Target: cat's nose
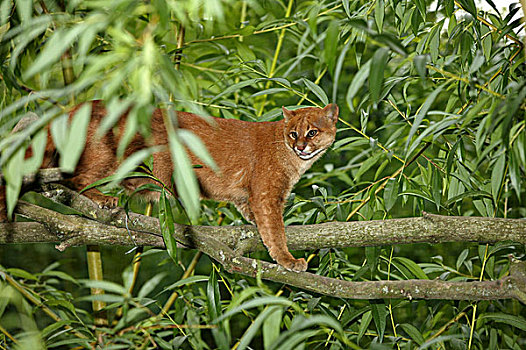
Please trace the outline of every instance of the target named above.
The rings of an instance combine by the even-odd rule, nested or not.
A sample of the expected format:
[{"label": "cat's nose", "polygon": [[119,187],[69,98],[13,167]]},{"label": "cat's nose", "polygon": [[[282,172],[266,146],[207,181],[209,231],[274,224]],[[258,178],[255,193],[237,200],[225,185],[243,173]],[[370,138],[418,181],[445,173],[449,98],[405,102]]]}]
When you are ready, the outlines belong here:
[{"label": "cat's nose", "polygon": [[301,144],[299,143],[297,144],[296,145],[296,149],[300,151],[302,151],[306,148],[306,144],[304,143]]}]

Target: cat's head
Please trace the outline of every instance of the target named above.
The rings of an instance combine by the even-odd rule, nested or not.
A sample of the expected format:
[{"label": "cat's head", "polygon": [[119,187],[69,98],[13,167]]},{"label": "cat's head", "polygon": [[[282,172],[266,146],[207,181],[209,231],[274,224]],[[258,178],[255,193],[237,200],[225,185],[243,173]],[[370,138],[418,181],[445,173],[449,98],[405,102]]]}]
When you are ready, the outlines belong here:
[{"label": "cat's head", "polygon": [[339,110],[337,104],[330,104],[323,108],[310,107],[293,110],[289,110],[284,107],[282,108],[285,122],[284,133],[285,144],[292,149],[298,157],[304,160],[310,160],[327,149],[333,142],[335,138],[338,115]]}]

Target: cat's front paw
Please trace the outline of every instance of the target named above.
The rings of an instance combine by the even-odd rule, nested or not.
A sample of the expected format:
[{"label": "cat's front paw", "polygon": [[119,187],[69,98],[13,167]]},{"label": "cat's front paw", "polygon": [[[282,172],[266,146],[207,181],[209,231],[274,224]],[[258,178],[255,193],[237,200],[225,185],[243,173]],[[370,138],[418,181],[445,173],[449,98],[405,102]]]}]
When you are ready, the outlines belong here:
[{"label": "cat's front paw", "polygon": [[277,262],[285,268],[285,269],[297,272],[303,272],[307,270],[308,265],[304,258],[299,258],[301,259],[290,258],[292,259],[287,259],[284,261],[279,261]]}]

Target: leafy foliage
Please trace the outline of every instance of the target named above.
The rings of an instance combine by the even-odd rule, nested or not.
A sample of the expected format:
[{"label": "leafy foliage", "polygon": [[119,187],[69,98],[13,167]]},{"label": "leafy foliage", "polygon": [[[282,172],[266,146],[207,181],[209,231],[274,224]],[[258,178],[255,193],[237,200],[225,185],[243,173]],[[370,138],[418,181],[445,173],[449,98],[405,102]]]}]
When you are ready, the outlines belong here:
[{"label": "leafy foliage", "polygon": [[[131,0],[70,2],[5,0],[0,4],[1,76],[0,146],[2,171],[8,181],[8,205],[12,209],[20,191],[22,176],[33,171],[39,158],[23,160],[26,146],[38,150],[49,123],[64,169],[73,169],[83,142],[82,132],[85,121],[82,112],[69,123],[65,116],[75,104],[99,97],[107,101],[109,112],[100,132],[109,130],[123,111],[131,107],[120,153],[135,132],[148,133],[149,114],[155,106],[245,120],[266,121],[279,119],[281,107],[339,103],[341,126],[333,149],[298,183],[285,211],[286,224],[307,224],[335,220],[368,220],[420,215],[422,211],[453,215],[524,218],[526,193],[525,70],[520,21],[511,19],[521,8],[513,3],[505,13],[484,13],[470,0],[415,1],[386,0],[368,1],[206,1],[206,7],[190,0],[140,2]],[[119,347],[204,348],[253,347],[278,348],[440,348],[519,349],[525,347],[524,307],[513,301],[471,302],[393,300],[360,302],[323,297],[226,273],[204,261],[201,274],[172,283],[152,268],[146,282],[132,292],[129,268],[113,282],[101,282],[104,296],[85,296],[63,286],[68,283],[92,286],[58,270],[55,264],[36,275],[15,268],[2,270],[0,321],[5,342],[17,341],[51,347],[103,345]],[[509,254],[524,259],[524,247],[508,243],[491,246],[461,245],[377,247],[306,252],[311,273],[351,280],[434,278],[465,281],[498,279],[508,273]],[[168,227],[171,220],[213,225],[243,223],[243,219],[230,204],[202,202],[200,212],[195,177],[182,145],[186,145],[206,162],[211,161],[195,137],[175,129],[170,135],[171,152],[178,165],[174,176],[187,216],[175,209],[181,206],[162,195],[160,213]],[[107,303],[108,327],[97,328],[85,302],[99,297]],[[9,134],[15,123],[28,112],[36,112],[41,119],[20,133]],[[36,322],[44,308],[29,307],[42,302],[61,319]],[[150,155],[147,151],[121,166],[120,177]],[[173,241],[169,256],[187,266],[192,256],[178,252]],[[178,292],[169,313],[161,313],[163,299],[172,291]],[[175,113],[167,113],[167,123],[176,123]]]}]

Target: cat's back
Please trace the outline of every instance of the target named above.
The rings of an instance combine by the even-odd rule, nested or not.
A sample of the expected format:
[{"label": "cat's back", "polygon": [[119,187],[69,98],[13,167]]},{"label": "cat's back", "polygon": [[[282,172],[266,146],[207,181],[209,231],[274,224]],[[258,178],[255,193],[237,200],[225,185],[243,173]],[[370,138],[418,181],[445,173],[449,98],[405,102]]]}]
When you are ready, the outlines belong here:
[{"label": "cat's back", "polygon": [[213,117],[202,117],[191,113],[183,112],[178,112],[178,124],[180,128],[186,129],[191,131],[199,137],[206,145],[212,144],[217,147],[221,144],[229,145],[236,144],[244,148],[246,147],[250,148],[254,143],[263,142],[271,142],[275,137],[277,122],[253,122]]}]

